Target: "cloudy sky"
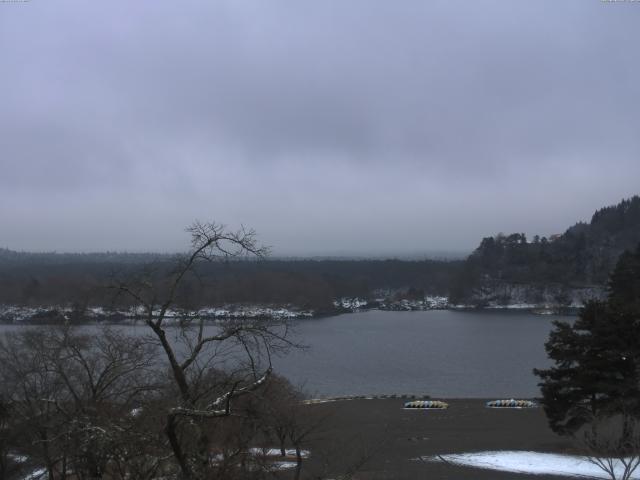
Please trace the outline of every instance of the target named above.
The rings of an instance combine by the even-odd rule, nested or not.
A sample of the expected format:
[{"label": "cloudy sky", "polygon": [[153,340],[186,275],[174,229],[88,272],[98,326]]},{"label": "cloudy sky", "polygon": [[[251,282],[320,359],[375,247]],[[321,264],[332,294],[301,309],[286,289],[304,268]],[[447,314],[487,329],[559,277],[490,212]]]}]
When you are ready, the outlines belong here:
[{"label": "cloudy sky", "polygon": [[184,227],[196,218],[253,227],[277,255],[403,255],[434,251],[471,250],[483,236],[499,232],[558,233],[577,220],[588,220],[595,209],[640,192],[640,3],[593,0],[402,0],[202,0],[68,0],[33,0],[23,3],[0,3],[0,246],[23,250],[92,251],[100,250],[171,251],[186,247]]}]

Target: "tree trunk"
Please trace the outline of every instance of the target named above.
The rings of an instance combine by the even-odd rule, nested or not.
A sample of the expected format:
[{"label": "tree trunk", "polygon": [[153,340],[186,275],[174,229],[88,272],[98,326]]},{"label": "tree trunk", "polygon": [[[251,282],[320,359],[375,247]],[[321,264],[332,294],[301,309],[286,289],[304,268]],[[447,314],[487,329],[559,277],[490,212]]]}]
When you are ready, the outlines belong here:
[{"label": "tree trunk", "polygon": [[186,480],[191,480],[193,476],[183,452],[177,433],[176,428],[177,426],[175,417],[172,415],[168,415],[165,431],[170,443],[173,453],[182,473],[182,477]]},{"label": "tree trunk", "polygon": [[191,398],[189,386],[184,372],[175,356],[173,349],[166,337],[165,331],[161,328],[154,325],[152,321],[148,321],[147,323],[152,329],[158,338],[170,364],[174,378],[179,389],[184,402],[191,402]]},{"label": "tree trunk", "polygon": [[280,452],[282,457],[285,457],[286,455],[286,445],[285,443],[286,439],[286,435],[278,435],[278,439],[280,444]]},{"label": "tree trunk", "polygon": [[199,443],[199,453],[201,468],[202,472],[206,472],[209,468],[210,456],[210,444],[208,435],[201,429],[199,428],[200,431],[198,443]]},{"label": "tree trunk", "polygon": [[301,450],[298,444],[295,448],[296,450],[296,465],[295,480],[299,480],[300,478],[302,467],[302,459]]},{"label": "tree trunk", "polygon": [[[623,428],[621,442],[622,451],[624,455],[628,454],[632,447],[634,430],[633,427],[633,421],[630,416],[625,413],[623,415]],[[638,453],[636,452],[630,452],[633,453]]]}]

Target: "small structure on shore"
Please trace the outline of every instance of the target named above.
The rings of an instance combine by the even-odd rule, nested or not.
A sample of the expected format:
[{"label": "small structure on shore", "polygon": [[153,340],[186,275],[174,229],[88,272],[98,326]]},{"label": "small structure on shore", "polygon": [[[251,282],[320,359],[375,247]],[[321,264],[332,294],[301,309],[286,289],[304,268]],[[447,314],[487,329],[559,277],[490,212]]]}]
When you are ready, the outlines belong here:
[{"label": "small structure on shore", "polygon": [[415,400],[404,403],[404,409],[444,409],[448,408],[448,404],[442,401],[432,400]]},{"label": "small structure on shore", "polygon": [[538,406],[535,402],[528,400],[504,399],[502,400],[496,400],[487,402],[486,406],[489,408],[534,408]]}]

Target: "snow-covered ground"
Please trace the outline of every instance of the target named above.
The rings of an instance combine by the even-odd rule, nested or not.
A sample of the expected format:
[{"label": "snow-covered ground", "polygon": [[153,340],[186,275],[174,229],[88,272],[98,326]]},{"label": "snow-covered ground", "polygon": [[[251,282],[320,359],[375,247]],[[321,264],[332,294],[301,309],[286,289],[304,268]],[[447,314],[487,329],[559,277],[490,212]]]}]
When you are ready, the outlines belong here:
[{"label": "snow-covered ground", "polygon": [[[250,448],[249,451],[250,454],[258,456],[273,457],[281,457],[281,452],[279,448]],[[296,456],[296,449],[285,449],[285,456],[292,457]],[[300,450],[301,458],[308,458],[311,453],[307,450]]]},{"label": "snow-covered ground", "polygon": [[[418,460],[436,462],[447,462],[456,465],[516,473],[543,475],[554,475],[583,478],[606,479],[610,478],[602,469],[590,461],[587,457],[525,451],[487,451],[481,452],[450,454],[428,457],[422,457]],[[640,470],[637,470],[631,478],[635,480],[640,479]],[[617,465],[618,471],[622,472],[622,465]]]},{"label": "snow-covered ground", "polygon": [[[286,449],[285,453],[285,457],[281,457],[281,452],[279,448],[257,448],[249,448],[248,453],[255,459],[261,459],[262,461],[257,464],[261,468],[265,468],[270,471],[277,471],[293,469],[297,466],[296,449]],[[221,454],[215,454],[211,456],[211,460],[217,463],[223,461],[225,457]],[[300,450],[300,457],[304,459],[309,458],[310,454],[309,450]]]},{"label": "snow-covered ground", "polygon": [[333,303],[335,308],[341,308],[353,310],[357,310],[362,308],[366,308],[369,302],[365,299],[354,297],[355,298],[343,297],[342,298],[336,299]]},{"label": "snow-covered ground", "polygon": [[469,306],[481,305],[485,308],[510,309],[546,309],[557,310],[561,308],[576,309],[582,307],[589,299],[602,299],[606,294],[606,289],[602,286],[588,286],[571,288],[558,284],[541,285],[508,283],[490,279],[486,279],[483,283],[475,288],[473,292],[463,305],[456,305],[457,308],[465,308]]},{"label": "snow-covered ground", "polygon": [[393,292],[387,292],[387,295],[376,299],[371,302],[365,299],[356,297],[344,297],[334,300],[333,304],[336,308],[340,308],[353,311],[370,308],[377,308],[381,310],[406,311],[419,310],[447,309],[449,305],[448,298],[440,296],[426,296],[422,299],[393,299]]},{"label": "snow-covered ground", "polygon": [[29,473],[24,477],[23,476],[23,480],[40,480],[48,476],[47,474],[47,470],[43,468],[38,468]]},{"label": "snow-covered ground", "polygon": [[449,307],[449,302],[447,297],[435,296],[425,296],[422,300],[404,299],[392,301],[387,300],[381,303],[380,304],[380,309],[385,310],[405,310],[409,311],[414,310],[423,310],[446,309]]},{"label": "snow-covered ground", "polygon": [[[221,307],[207,307],[194,311],[185,312],[181,310],[166,310],[165,317],[169,320],[179,321],[190,318],[204,318],[213,320],[235,318],[259,318],[282,319],[305,318],[313,317],[314,312],[310,310],[301,310],[291,306],[233,305],[229,305]],[[27,322],[35,319],[40,323],[46,323],[47,318],[54,319],[62,317],[69,319],[73,312],[72,307],[64,306],[33,307],[14,305],[0,305],[0,321],[11,322]],[[88,321],[114,321],[131,320],[145,316],[145,311],[140,307],[124,310],[108,310],[102,307],[87,307],[83,314]],[[156,310],[153,315],[158,315],[160,311]]]}]

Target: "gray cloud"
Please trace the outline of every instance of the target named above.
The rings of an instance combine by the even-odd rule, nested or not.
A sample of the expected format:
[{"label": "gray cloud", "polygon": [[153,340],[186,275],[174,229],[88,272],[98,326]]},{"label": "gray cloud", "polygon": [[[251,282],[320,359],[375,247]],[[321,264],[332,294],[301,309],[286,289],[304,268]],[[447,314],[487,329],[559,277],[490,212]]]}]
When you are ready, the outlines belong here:
[{"label": "gray cloud", "polygon": [[94,2],[33,0],[29,3],[0,5],[0,244],[37,250],[174,250],[186,245],[182,228],[196,218],[252,225],[279,254],[385,254],[472,248],[481,236],[503,231],[551,234],[588,217],[594,209],[638,192],[640,173],[640,67],[637,61],[640,4],[591,1],[411,1],[215,1]]}]

